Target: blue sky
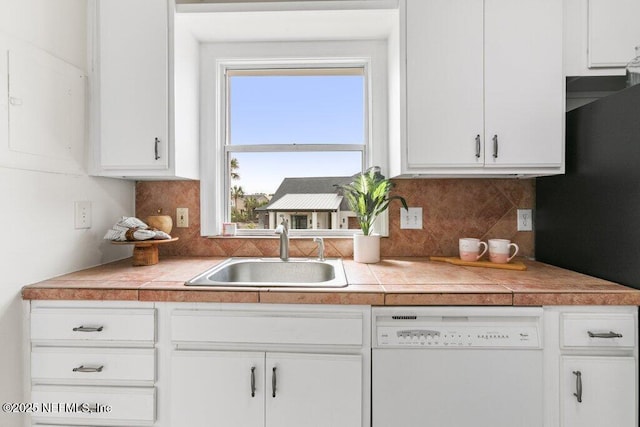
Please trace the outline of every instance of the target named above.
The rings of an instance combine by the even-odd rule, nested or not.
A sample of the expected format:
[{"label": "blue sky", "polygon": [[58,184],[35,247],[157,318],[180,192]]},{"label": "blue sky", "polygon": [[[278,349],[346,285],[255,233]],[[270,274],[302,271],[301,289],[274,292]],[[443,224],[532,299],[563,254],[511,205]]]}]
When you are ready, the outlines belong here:
[{"label": "blue sky", "polygon": [[[231,143],[235,145],[256,144],[332,144],[337,143],[364,144],[364,81],[362,76],[233,76],[231,80],[230,103],[230,121]],[[246,193],[273,193],[284,177],[327,176],[347,176],[359,172],[361,163],[360,153],[347,152],[319,153],[233,153],[239,162],[240,180],[232,182],[232,185],[241,185]]]}]

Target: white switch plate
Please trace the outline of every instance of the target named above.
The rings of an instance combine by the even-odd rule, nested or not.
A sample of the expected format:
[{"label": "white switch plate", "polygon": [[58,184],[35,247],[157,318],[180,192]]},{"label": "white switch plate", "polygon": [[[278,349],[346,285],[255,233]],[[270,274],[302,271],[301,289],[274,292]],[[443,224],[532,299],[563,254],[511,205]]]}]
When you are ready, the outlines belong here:
[{"label": "white switch plate", "polygon": [[410,207],[407,209],[401,208],[400,215],[400,229],[422,229],[422,207]]},{"label": "white switch plate", "polygon": [[76,201],[74,204],[74,217],[75,229],[87,229],[91,228],[92,220],[91,201]]},{"label": "white switch plate", "polygon": [[189,226],[189,215],[188,208],[177,208],[176,213],[176,219],[177,227],[181,228],[185,228]]},{"label": "white switch plate", "polygon": [[533,227],[532,209],[517,209],[517,231],[532,231]]}]

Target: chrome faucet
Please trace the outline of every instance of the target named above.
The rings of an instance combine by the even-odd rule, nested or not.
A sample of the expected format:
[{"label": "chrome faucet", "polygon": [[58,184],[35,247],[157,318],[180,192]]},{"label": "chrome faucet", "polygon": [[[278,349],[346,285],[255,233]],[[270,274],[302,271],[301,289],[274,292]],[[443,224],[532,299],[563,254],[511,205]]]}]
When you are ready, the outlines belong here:
[{"label": "chrome faucet", "polygon": [[282,220],[281,224],[277,226],[275,230],[275,234],[280,234],[280,259],[283,261],[289,261],[289,235],[288,222],[285,220],[284,215],[281,215]]},{"label": "chrome faucet", "polygon": [[314,237],[313,242],[317,243],[318,245],[318,260],[321,261],[325,261],[324,252],[324,245],[323,238],[319,237]]}]

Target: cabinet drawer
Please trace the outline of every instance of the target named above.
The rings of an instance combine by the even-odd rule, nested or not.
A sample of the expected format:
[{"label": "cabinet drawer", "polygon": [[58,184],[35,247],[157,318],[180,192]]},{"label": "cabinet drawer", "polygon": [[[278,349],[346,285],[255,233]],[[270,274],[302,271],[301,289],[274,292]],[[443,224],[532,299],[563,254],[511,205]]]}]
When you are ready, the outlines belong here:
[{"label": "cabinet drawer", "polygon": [[361,315],[356,313],[297,313],[293,312],[285,313],[224,312],[203,310],[177,310],[172,313],[171,336],[173,342],[247,343],[278,344],[335,345],[346,345],[361,346],[363,342],[363,320]]},{"label": "cabinet drawer", "polygon": [[101,341],[142,341],[153,342],[155,338],[155,309],[151,308],[139,309],[118,309],[114,308],[104,309],[89,308],[85,309],[53,308],[35,308],[31,314],[31,340],[36,341],[42,340]]},{"label": "cabinet drawer", "polygon": [[609,314],[603,313],[567,313],[562,315],[561,320],[561,330],[562,334],[561,338],[563,347],[600,347],[623,348],[631,348],[635,346],[636,339],[635,322],[635,317],[633,314],[613,313]]},{"label": "cabinet drawer", "polygon": [[[44,423],[48,420],[73,421],[74,424],[85,422],[89,424],[109,422],[109,425],[149,425],[155,421],[155,388],[103,387],[86,387],[34,386],[32,392],[31,401],[42,405],[38,413],[33,415],[33,421]],[[99,410],[89,413],[85,408],[97,409]]]},{"label": "cabinet drawer", "polygon": [[106,385],[132,383],[152,383],[155,379],[155,349],[120,349],[98,348],[72,348],[34,347],[31,354],[31,378],[34,383],[98,383]]}]

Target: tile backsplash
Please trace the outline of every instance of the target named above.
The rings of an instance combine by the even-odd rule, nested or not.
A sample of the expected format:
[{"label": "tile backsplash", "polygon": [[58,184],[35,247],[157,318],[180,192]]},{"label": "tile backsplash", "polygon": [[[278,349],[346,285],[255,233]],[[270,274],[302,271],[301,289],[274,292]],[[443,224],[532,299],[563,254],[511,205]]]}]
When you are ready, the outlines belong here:
[{"label": "tile backsplash", "polygon": [[[382,256],[427,256],[431,255],[452,256],[458,254],[458,238],[463,237],[476,237],[485,240],[491,238],[504,238],[512,240],[520,246],[520,255],[534,257],[534,232],[517,232],[516,226],[517,208],[535,208],[535,179],[395,179],[394,194],[403,195],[410,207],[423,207],[423,230],[400,230],[400,203],[394,200],[390,207],[390,223],[389,238],[382,238],[381,247]],[[278,256],[279,241],[277,236],[264,238],[209,238],[200,236],[200,181],[150,181],[136,183],[136,216],[143,220],[161,209],[163,213],[172,216],[174,223],[172,236],[180,239],[174,243],[160,246],[161,255],[202,256]],[[327,256],[352,257],[352,242],[350,238],[325,239]],[[307,256],[315,254],[316,246],[311,239],[292,238],[290,244],[291,256]],[[189,228],[177,228],[175,216],[177,207],[189,208]]]}]

